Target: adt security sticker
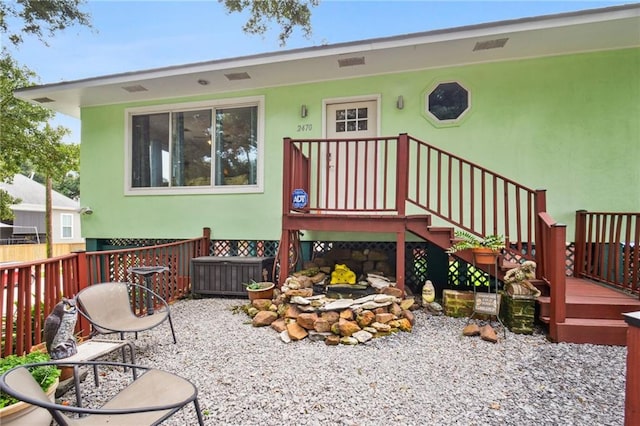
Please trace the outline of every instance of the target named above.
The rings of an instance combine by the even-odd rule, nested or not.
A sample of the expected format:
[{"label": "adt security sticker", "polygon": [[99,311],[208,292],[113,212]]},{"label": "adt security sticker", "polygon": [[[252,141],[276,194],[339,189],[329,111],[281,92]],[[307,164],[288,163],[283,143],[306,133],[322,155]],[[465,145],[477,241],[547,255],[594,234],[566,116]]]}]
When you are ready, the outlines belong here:
[{"label": "adt security sticker", "polygon": [[293,207],[298,209],[300,208],[304,208],[308,203],[308,196],[306,192],[302,189],[295,189],[292,194],[292,203]]}]

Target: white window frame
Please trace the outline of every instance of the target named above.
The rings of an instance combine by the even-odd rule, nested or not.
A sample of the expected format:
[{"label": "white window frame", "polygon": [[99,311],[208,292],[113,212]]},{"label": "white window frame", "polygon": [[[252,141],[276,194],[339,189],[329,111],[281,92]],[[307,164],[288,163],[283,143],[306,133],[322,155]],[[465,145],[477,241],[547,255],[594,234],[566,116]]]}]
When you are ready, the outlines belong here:
[{"label": "white window frame", "polygon": [[[152,106],[129,108],[125,109],[124,159],[125,166],[124,195],[171,195],[249,193],[264,193],[264,164],[265,142],[265,117],[264,96],[247,97],[222,99],[193,102],[164,104]],[[257,124],[257,148],[256,185],[215,186],[212,180],[211,186],[183,187],[152,187],[146,188],[132,187],[131,183],[132,175],[132,117],[135,115],[161,113],[184,112],[190,110],[246,107],[247,106],[257,106],[258,113]],[[215,121],[215,110],[211,118]]]},{"label": "white window frame", "polygon": [[[460,80],[443,80],[441,81],[437,81],[431,84],[427,90],[423,93],[424,105],[423,113],[431,123],[437,127],[450,127],[457,126],[466,120],[466,118],[470,113],[472,106],[472,93],[469,87],[461,82]],[[441,84],[449,84],[454,83],[466,90],[467,94],[467,107],[457,118],[453,119],[441,120],[430,111],[429,97],[434,90]]]},{"label": "white window frame", "polygon": [[[60,238],[66,240],[73,239],[74,229],[74,219],[73,214],[65,213],[61,213],[60,216]],[[65,238],[64,231],[65,228],[70,228],[70,236],[66,237]],[[70,224],[69,226],[65,226],[65,217],[68,217],[70,220]]]}]

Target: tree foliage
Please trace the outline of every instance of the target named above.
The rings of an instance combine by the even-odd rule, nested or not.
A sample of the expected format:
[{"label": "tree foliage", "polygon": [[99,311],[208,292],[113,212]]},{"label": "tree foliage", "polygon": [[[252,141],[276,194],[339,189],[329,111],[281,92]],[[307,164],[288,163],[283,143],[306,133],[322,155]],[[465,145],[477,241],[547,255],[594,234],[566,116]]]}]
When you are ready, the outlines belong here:
[{"label": "tree foliage", "polygon": [[34,35],[47,46],[46,39],[58,32],[75,25],[91,27],[90,16],[80,10],[80,6],[86,2],[83,0],[19,0],[15,1],[0,1],[0,29],[10,42],[16,45],[22,44],[24,35]]},{"label": "tree foliage", "polygon": [[269,21],[275,21],[280,27],[279,39],[283,47],[295,28],[300,26],[305,37],[309,37],[311,33],[311,9],[319,4],[319,0],[262,0],[258,1],[252,0],[219,0],[225,7],[229,13],[249,11],[249,18],[243,27],[243,31],[249,34],[254,34],[263,35],[269,28]]},{"label": "tree foliage", "polygon": [[37,171],[58,180],[65,176],[68,171],[77,169],[77,159],[67,157],[75,148],[62,142],[62,138],[68,133],[68,129],[60,126],[53,127],[47,122],[55,116],[52,111],[40,106],[31,104],[13,97],[13,91],[18,88],[32,86],[31,79],[35,77],[34,73],[27,68],[19,66],[7,52],[3,51],[0,55],[0,118],[0,179],[9,179],[14,175],[20,172],[23,164],[30,162]]}]

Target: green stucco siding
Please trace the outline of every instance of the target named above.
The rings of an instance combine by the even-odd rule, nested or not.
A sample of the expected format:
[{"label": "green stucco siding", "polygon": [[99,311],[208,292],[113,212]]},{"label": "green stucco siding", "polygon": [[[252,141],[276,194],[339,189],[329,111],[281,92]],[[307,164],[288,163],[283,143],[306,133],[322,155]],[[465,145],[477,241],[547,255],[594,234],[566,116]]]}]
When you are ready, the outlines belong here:
[{"label": "green stucco siding", "polygon": [[[640,211],[640,49],[623,50],[429,70],[225,94],[217,98],[261,95],[265,97],[266,134],[264,194],[247,194],[124,196],[125,108],[153,103],[84,108],[82,112],[81,179],[82,205],[91,205],[95,214],[83,218],[82,231],[86,238],[130,237],[182,238],[199,236],[203,227],[211,227],[215,239],[279,239],[281,222],[282,137],[322,137],[322,102],[327,99],[379,95],[381,100],[380,127],[382,136],[406,133],[468,159],[531,188],[547,190],[547,209],[556,220],[567,224],[567,240],[573,240],[575,210],[608,211]],[[436,127],[424,114],[424,93],[435,84],[444,81],[458,81],[471,92],[471,108],[459,125]],[[166,100],[170,103],[211,99],[206,97]],[[309,115],[303,119],[299,113],[301,104],[308,105]],[[395,105],[398,95],[404,96],[404,109],[398,110]],[[311,131],[297,132],[300,124],[312,124]]]}]

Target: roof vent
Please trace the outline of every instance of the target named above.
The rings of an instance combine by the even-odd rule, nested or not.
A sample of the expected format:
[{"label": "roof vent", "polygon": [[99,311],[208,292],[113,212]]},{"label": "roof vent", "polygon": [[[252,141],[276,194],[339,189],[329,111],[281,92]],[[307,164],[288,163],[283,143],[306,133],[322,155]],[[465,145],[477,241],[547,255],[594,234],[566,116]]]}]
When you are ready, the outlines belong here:
[{"label": "roof vent", "polygon": [[247,72],[238,72],[240,73],[235,73],[225,74],[225,77],[230,81],[240,80],[249,79],[251,78]]},{"label": "roof vent", "polygon": [[339,68],[352,66],[363,65],[365,64],[365,57],[363,56],[361,57],[353,57],[338,59]]},{"label": "roof vent", "polygon": [[121,88],[130,93],[141,92],[148,91],[148,89],[141,85],[134,85],[130,86],[124,86]]},{"label": "roof vent", "polygon": [[38,98],[34,98],[33,101],[40,103],[46,103],[55,102],[54,100],[48,97],[42,97]]},{"label": "roof vent", "polygon": [[510,38],[500,38],[502,39],[497,39],[479,42],[476,42],[475,47],[474,45],[473,51],[486,50],[504,47],[509,39]]}]

